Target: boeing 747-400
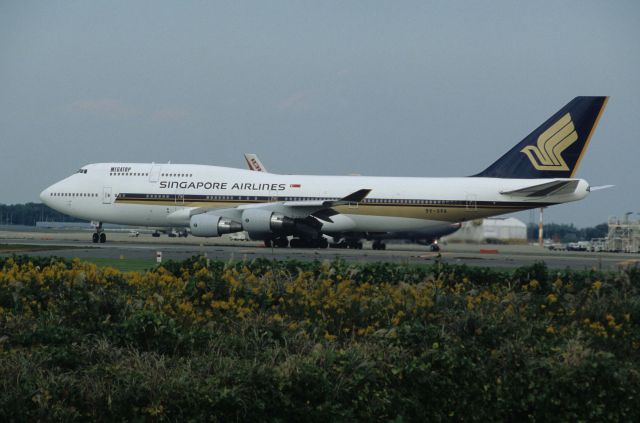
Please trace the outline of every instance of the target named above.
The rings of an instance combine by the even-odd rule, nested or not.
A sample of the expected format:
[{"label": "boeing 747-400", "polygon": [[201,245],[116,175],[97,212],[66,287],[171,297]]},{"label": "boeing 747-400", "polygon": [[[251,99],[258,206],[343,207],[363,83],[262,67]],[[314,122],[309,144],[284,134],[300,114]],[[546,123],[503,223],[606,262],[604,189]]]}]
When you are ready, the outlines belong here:
[{"label": "boeing 747-400", "polygon": [[100,163],[83,166],[74,174],[45,189],[39,196],[45,204],[65,214],[97,222],[93,242],[105,242],[106,236],[102,229],[102,222],[155,227],[189,227],[193,236],[210,237],[245,230],[254,239],[261,239],[283,246],[292,235],[291,246],[327,246],[323,234],[370,233],[418,231],[448,222],[453,223],[580,200],[591,191],[588,182],[574,176],[607,101],[607,97],[577,97],[570,102],[485,170],[471,177],[391,177],[284,175],[208,165],[140,163]]}]

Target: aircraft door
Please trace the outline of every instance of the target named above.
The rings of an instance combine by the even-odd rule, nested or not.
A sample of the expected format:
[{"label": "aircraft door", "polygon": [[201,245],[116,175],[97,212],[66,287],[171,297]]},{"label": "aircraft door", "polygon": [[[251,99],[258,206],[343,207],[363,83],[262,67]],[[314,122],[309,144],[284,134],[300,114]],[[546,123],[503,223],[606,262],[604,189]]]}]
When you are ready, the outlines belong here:
[{"label": "aircraft door", "polygon": [[161,170],[161,166],[157,165],[152,165],[151,169],[149,173],[149,181],[152,182],[157,182],[159,179]]},{"label": "aircraft door", "polygon": [[269,197],[270,197],[269,201],[272,202],[277,202],[279,199],[279,192],[274,190],[270,190],[269,193]]},{"label": "aircraft door", "polygon": [[185,206],[185,190],[180,188],[178,188],[175,193],[174,200],[174,206],[177,211],[179,209]]},{"label": "aircraft door", "polygon": [[110,187],[105,187],[107,186],[103,187],[103,196],[102,203],[105,204],[111,204],[112,202],[112,188]]},{"label": "aircraft door", "polygon": [[477,195],[473,194],[468,194],[466,197],[466,210],[471,211],[476,211],[477,209]]}]

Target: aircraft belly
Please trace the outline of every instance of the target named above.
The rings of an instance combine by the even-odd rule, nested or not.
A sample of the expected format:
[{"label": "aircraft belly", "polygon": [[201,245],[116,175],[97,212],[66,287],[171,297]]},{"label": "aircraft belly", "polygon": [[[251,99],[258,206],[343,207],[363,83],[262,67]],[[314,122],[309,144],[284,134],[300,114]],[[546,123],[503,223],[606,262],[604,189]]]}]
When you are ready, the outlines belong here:
[{"label": "aircraft belly", "polygon": [[352,217],[343,214],[339,214],[331,217],[331,222],[322,221],[323,224],[322,229],[323,232],[341,232],[352,231],[356,228],[357,224]]},{"label": "aircraft belly", "polygon": [[110,204],[100,207],[100,213],[94,213],[92,219],[108,223],[121,224],[139,226],[168,226],[166,217],[167,215],[167,207],[161,206],[149,206],[122,204],[115,205]]},{"label": "aircraft belly", "polygon": [[498,204],[493,205],[489,204],[470,206],[468,207],[464,205],[453,207],[442,206],[438,207],[410,206],[405,205],[401,206],[370,206],[361,204],[356,207],[350,206],[341,206],[334,208],[339,212],[353,217],[357,216],[362,217],[367,216],[388,218],[395,217],[421,221],[432,221],[456,223],[485,217],[526,210],[536,207],[523,202],[516,206],[506,206]]},{"label": "aircraft belly", "polygon": [[[443,222],[423,219],[408,218],[402,217],[377,216],[361,215],[346,215],[356,224],[350,231],[375,232],[415,231],[428,228],[432,226],[441,226]],[[326,228],[323,225],[323,230]],[[332,232],[328,230],[326,232]]]}]

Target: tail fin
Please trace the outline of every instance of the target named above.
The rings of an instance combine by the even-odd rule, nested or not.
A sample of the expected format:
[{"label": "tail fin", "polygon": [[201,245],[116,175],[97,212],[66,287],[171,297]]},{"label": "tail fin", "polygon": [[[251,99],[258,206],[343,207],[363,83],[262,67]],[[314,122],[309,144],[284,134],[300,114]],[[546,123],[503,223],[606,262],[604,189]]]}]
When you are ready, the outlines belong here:
[{"label": "tail fin", "polygon": [[244,156],[248,166],[249,170],[263,172],[268,172],[266,168],[262,163],[256,154],[249,153],[245,153]]},{"label": "tail fin", "polygon": [[582,157],[609,97],[576,97],[504,155],[481,173],[473,176],[480,177],[517,178],[568,178],[573,177],[580,163]]}]

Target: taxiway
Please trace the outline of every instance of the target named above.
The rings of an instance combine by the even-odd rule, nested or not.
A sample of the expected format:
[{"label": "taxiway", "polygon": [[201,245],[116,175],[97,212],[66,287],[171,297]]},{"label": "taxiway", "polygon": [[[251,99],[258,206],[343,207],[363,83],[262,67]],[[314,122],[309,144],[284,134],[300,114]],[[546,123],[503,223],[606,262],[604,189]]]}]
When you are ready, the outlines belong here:
[{"label": "taxiway", "polygon": [[[248,260],[259,258],[278,260],[332,260],[339,259],[354,263],[383,262],[425,264],[439,260],[444,263],[503,268],[515,268],[543,261],[551,268],[594,269],[613,270],[640,264],[640,255],[604,253],[553,251],[530,245],[500,245],[452,244],[445,245],[439,253],[430,251],[428,247],[409,244],[388,244],[386,251],[373,251],[367,242],[363,250],[337,249],[294,249],[266,248],[257,242],[231,241],[224,237],[215,239],[191,238],[154,238],[146,234],[135,238],[129,237],[127,233],[110,233],[108,242],[104,244],[94,244],[88,240],[90,232],[30,232],[0,231],[0,244],[21,246],[18,253],[39,256],[58,256],[70,258],[143,259],[155,260],[157,253],[162,252],[162,259],[180,260],[196,255],[203,255],[214,260]],[[12,254],[11,249],[5,248],[0,255]],[[51,250],[34,251],[43,247],[56,248]]]}]

